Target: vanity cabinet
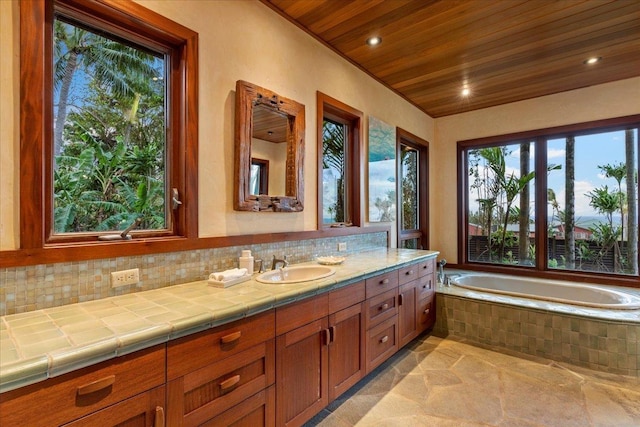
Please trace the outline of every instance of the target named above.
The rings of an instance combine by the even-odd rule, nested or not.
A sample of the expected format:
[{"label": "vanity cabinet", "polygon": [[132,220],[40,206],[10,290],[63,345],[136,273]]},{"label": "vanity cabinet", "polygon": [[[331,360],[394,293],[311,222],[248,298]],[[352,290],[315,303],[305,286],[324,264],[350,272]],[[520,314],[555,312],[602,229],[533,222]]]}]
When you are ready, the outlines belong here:
[{"label": "vanity cabinet", "polygon": [[364,315],[362,302],[364,298],[364,281],[340,289],[276,309],[276,376],[276,426],[298,426],[302,425],[325,407],[334,399],[360,380],[365,373],[364,340]]},{"label": "vanity cabinet", "polygon": [[[168,378],[167,391],[168,400],[167,425],[172,426],[219,425],[222,419],[236,420],[237,425],[272,426],[274,422],[273,411],[273,399],[268,399],[275,380],[275,313],[271,311],[170,342],[167,347],[167,374]],[[251,420],[250,424],[243,424],[247,420]],[[251,398],[251,403],[244,403]]]},{"label": "vanity cabinet", "polygon": [[35,384],[0,394],[0,416],[3,426],[50,426],[71,425],[75,426],[94,425],[108,426],[129,422],[124,425],[163,426],[165,411],[165,371],[166,357],[164,344],[104,362]]}]

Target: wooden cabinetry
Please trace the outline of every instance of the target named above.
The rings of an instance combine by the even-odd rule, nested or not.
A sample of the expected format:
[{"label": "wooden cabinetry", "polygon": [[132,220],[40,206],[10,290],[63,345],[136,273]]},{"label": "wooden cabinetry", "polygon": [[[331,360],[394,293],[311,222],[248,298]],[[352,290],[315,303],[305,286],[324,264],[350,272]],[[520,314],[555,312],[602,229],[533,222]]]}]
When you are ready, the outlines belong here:
[{"label": "wooden cabinetry", "polygon": [[[73,425],[115,425],[129,421],[131,425],[155,425],[162,426],[165,404],[164,390],[166,354],[164,345],[160,345],[41,382],[5,393],[0,394],[0,410],[2,426],[55,426],[77,421]],[[112,418],[110,414],[118,414]]]},{"label": "wooden cabinetry", "polygon": [[[167,393],[168,399],[167,426],[191,426],[215,423],[222,425],[273,426],[274,420],[273,416],[272,399],[268,399],[269,391],[264,391],[275,383],[274,311],[265,313],[171,342],[167,349],[167,364],[168,378]],[[259,393],[263,396],[252,400],[253,404],[243,404],[246,400]],[[219,424],[226,419],[230,424]],[[263,421],[257,423],[257,418]]]},{"label": "wooden cabinetry", "polygon": [[364,326],[363,300],[364,296],[364,281],[353,285],[289,305],[276,310],[276,357],[277,361],[276,398],[277,403],[276,418],[276,426],[300,426],[321,410],[330,402],[353,385],[364,375],[365,366],[363,338]]}]

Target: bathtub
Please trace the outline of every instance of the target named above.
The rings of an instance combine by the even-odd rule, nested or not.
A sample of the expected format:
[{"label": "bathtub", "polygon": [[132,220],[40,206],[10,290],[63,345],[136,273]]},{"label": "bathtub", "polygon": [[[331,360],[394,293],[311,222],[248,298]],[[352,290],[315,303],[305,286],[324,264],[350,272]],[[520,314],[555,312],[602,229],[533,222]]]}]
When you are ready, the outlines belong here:
[{"label": "bathtub", "polygon": [[470,273],[452,277],[450,282],[454,285],[472,290],[496,293],[505,295],[549,301],[596,308],[615,309],[640,309],[640,297],[620,290],[610,289],[604,286],[531,278],[523,278],[515,276],[508,276]]}]

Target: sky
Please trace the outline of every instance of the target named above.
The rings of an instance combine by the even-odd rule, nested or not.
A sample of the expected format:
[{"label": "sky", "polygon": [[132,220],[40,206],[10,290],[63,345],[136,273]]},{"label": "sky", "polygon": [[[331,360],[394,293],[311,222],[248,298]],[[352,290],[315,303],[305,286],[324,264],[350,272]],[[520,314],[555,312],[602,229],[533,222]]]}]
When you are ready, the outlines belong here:
[{"label": "sky", "polygon": [[[607,185],[610,192],[618,189],[617,181],[612,178],[607,178],[598,166],[607,165],[616,165],[624,161],[625,155],[625,139],[624,130],[593,135],[576,137],[575,146],[576,169],[575,174],[575,204],[577,224],[582,219],[585,223],[597,216],[601,216],[589,205],[590,199],[587,194],[597,188]],[[565,138],[548,140],[547,149],[547,163],[560,165],[562,169],[549,172],[548,179],[548,187],[554,190],[561,210],[565,209],[564,199],[565,195]],[[520,176],[519,155],[518,145],[512,145],[513,151],[506,159],[507,175],[513,172],[516,176]],[[535,150],[532,146],[530,167],[532,171],[535,155]],[[470,199],[471,211],[477,210],[477,203]],[[533,213],[534,191],[532,187],[531,209]],[[622,192],[626,191],[626,186],[623,179],[622,186]],[[619,221],[619,215],[614,215],[614,219]],[[638,130],[634,139],[638,142]],[[548,212],[551,217],[551,207]],[[638,166],[636,160],[636,171]]]}]

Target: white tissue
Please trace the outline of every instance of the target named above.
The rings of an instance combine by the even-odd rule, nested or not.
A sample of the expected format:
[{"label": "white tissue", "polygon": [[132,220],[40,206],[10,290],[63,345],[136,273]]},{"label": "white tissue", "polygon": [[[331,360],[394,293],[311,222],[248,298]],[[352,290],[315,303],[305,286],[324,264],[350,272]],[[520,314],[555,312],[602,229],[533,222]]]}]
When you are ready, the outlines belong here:
[{"label": "white tissue", "polygon": [[222,272],[215,273],[211,273],[209,277],[210,279],[221,282],[242,277],[247,274],[247,268],[233,268],[235,269],[226,270]]}]

